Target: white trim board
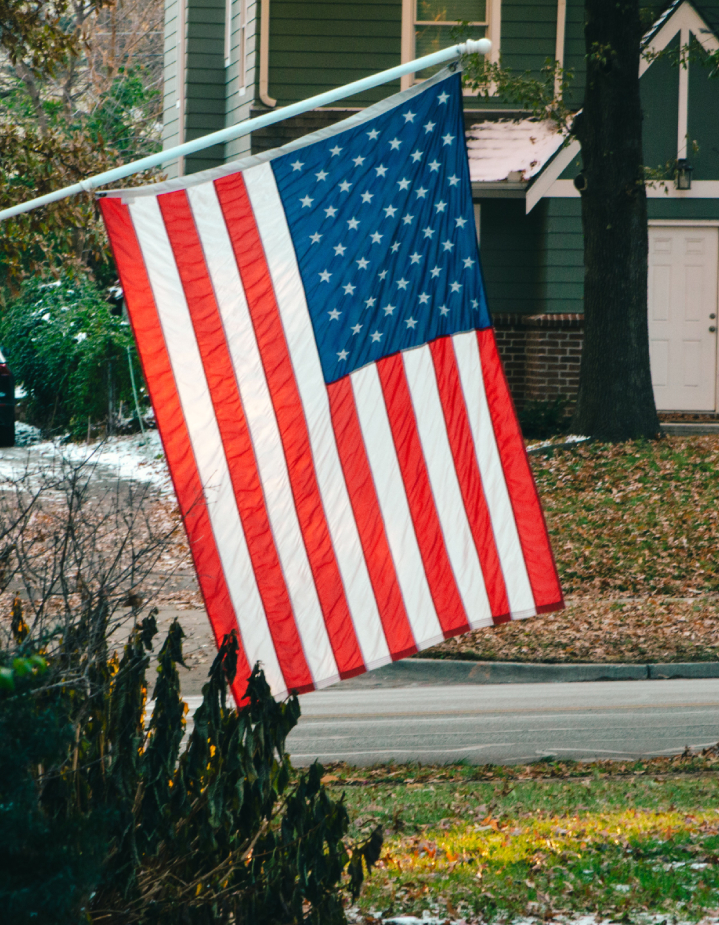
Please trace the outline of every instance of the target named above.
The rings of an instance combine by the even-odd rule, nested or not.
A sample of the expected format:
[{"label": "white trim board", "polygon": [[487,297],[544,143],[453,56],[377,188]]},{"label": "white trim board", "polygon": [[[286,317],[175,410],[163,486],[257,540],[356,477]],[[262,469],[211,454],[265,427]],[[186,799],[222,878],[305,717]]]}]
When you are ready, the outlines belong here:
[{"label": "white trim board", "polygon": [[[647,197],[653,199],[657,198],[676,199],[719,199],[719,181],[693,181],[691,190],[676,190],[671,184],[664,187],[655,186],[647,188]],[[545,195],[549,198],[580,198],[580,194],[576,189],[572,180],[556,180]],[[527,201],[532,190],[530,189],[527,195]]]},{"label": "white trim board", "polygon": [[[558,0],[557,7],[557,19],[555,49],[555,60],[561,69],[564,67],[564,55],[566,24],[566,12],[567,0]],[[554,88],[555,96],[558,96],[561,88],[561,77],[557,75]]]},{"label": "white trim board", "polygon": [[581,152],[581,147],[579,142],[575,140],[559,151],[540,174],[536,178],[527,191],[526,198],[526,214],[528,214],[545,195],[552,195],[549,191],[555,187],[557,182],[569,182],[573,186],[572,181],[558,181],[558,177]]},{"label": "white trim board", "polygon": [[719,227],[719,219],[715,220],[703,219],[648,219],[648,226],[667,227],[673,227],[677,226],[684,227]]}]

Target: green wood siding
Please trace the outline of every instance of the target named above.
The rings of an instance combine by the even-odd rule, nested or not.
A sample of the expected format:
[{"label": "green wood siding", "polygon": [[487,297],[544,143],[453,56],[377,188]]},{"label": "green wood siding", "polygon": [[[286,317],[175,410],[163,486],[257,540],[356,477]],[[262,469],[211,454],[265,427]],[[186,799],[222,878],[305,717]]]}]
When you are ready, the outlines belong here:
[{"label": "green wood siding", "polygon": [[[677,156],[679,73],[678,69],[667,56],[653,62],[641,78],[640,85],[642,105],[644,115],[643,130],[643,153],[644,163],[651,169],[665,169],[668,165],[670,173]],[[678,36],[669,45],[670,54],[678,53],[679,41]]]},{"label": "green wood siding", "polygon": [[568,0],[567,4],[565,28],[564,63],[565,69],[572,71],[574,75],[570,85],[568,103],[574,109],[579,109],[583,103],[585,79],[584,5],[583,0]]},{"label": "green wood siding", "polygon": [[500,49],[502,65],[517,71],[531,70],[538,75],[548,58],[554,58],[555,51],[557,6],[556,0],[534,0],[534,2],[517,2],[509,3],[505,1],[502,5],[502,21]]},{"label": "green wood siding", "polygon": [[[502,4],[500,49],[501,65],[516,74],[521,74],[529,70],[535,78],[539,78],[548,58],[554,59],[556,43],[556,20],[557,4],[556,0],[537,0],[533,3],[522,0],[510,3],[505,0]],[[520,110],[518,104],[504,100],[500,96],[478,100],[476,105],[478,109],[512,111]],[[469,98],[466,102],[474,108],[476,103]]]},{"label": "green wood siding", "polygon": [[[401,23],[401,0],[366,0],[360,3],[343,0],[307,3],[302,0],[272,0],[270,11],[270,40],[269,93],[282,106],[350,82],[400,63]],[[399,82],[380,87],[347,101],[347,105],[371,103],[399,90]]]},{"label": "green wood siding", "polygon": [[[224,54],[225,4],[223,0],[190,0],[188,7],[187,45],[186,58],[186,108],[185,127],[186,141],[225,127],[225,77]],[[220,165],[224,162],[224,146],[219,145],[186,157],[185,172],[190,173]]]},{"label": "green wood siding", "polygon": [[577,198],[558,199],[545,200],[543,214],[543,233],[538,246],[542,303],[539,310],[543,312],[575,313],[583,311],[583,290],[584,268],[583,237],[581,217],[581,200]]},{"label": "green wood siding", "polygon": [[529,216],[525,215],[525,205],[523,200],[500,199],[480,199],[480,252],[490,311],[494,313],[535,313],[542,310],[539,276],[539,246],[541,237],[543,204],[537,207]]},{"label": "green wood siding", "polygon": [[581,218],[581,203],[579,199],[544,199],[526,216],[524,200],[481,199],[481,227],[480,250],[490,310],[495,313],[520,313],[533,314],[549,312],[574,313],[583,312],[583,240]]},{"label": "green wood siding", "polygon": [[649,219],[680,220],[719,220],[719,199],[686,199],[659,197],[648,199],[648,213]]},{"label": "green wood siding", "polygon": [[698,180],[719,180],[719,78],[711,76],[711,71],[707,65],[693,60],[689,66],[688,157],[694,169],[693,179]]}]

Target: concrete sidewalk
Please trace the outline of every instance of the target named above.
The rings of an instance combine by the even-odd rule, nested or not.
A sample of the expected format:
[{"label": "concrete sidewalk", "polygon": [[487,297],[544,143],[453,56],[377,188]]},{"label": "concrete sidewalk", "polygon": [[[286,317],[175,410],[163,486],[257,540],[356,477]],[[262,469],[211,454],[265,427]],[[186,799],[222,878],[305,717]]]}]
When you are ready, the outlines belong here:
[{"label": "concrete sidewalk", "polygon": [[[556,664],[409,658],[382,667],[341,683],[343,689],[368,689],[372,688],[441,685],[461,685],[624,680],[719,678],[719,662],[660,664]],[[214,638],[204,610],[162,607],[158,618],[159,630],[157,651],[174,617],[178,618],[185,633],[183,644],[187,669],[179,667],[183,696],[198,696],[207,678],[207,673],[216,653]]]},{"label": "concrete sidewalk", "polygon": [[352,679],[341,682],[343,689],[355,688],[360,689],[394,687],[470,684],[505,684],[520,683],[649,680],[719,678],[719,662],[648,664],[545,664],[410,658],[381,667]]}]

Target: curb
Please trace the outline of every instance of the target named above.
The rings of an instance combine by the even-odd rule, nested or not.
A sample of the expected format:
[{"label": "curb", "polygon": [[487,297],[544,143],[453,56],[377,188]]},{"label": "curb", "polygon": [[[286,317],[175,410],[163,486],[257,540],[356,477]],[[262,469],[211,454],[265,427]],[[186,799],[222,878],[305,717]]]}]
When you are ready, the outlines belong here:
[{"label": "curb", "polygon": [[611,663],[607,664],[555,664],[496,662],[441,659],[405,659],[381,667],[340,683],[343,689],[363,689],[413,686],[569,682],[719,678],[719,662],[694,663],[634,664]]},{"label": "curb", "polygon": [[669,422],[660,424],[662,432],[672,435],[716,434],[719,433],[719,422],[704,422],[672,423]]}]

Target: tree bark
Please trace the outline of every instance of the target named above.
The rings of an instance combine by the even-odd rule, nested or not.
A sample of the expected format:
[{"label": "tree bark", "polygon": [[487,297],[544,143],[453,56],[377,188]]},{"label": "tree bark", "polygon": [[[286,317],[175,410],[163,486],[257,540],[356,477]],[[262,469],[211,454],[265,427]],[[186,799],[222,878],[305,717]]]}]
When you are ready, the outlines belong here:
[{"label": "tree bark", "polygon": [[585,263],[584,294],[585,329],[578,398],[572,426],[576,433],[612,441],[654,437],[660,432],[650,375],[647,309],[647,276],[648,242],[646,192],[643,179],[642,118],[639,84],[640,45],[642,32],[638,0],[585,0],[585,33],[587,68],[584,108],[575,121],[574,132],[582,146],[583,168],[582,213]]}]

